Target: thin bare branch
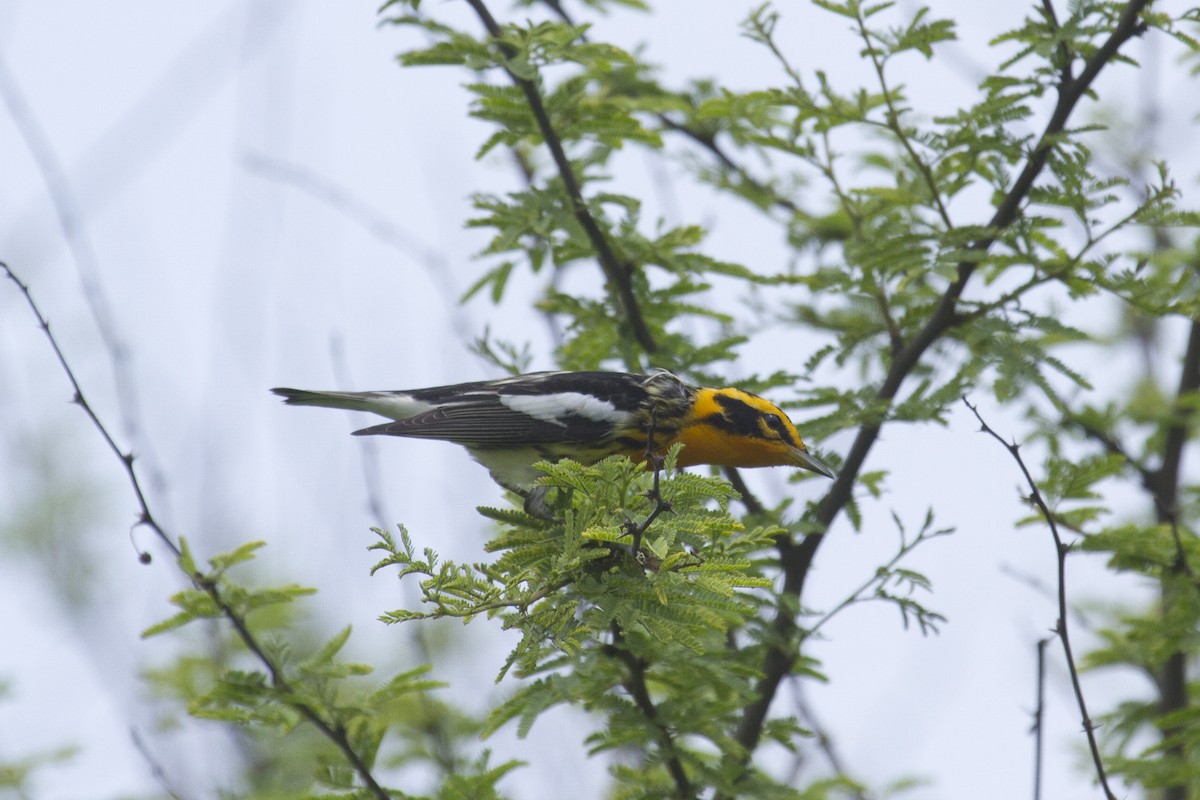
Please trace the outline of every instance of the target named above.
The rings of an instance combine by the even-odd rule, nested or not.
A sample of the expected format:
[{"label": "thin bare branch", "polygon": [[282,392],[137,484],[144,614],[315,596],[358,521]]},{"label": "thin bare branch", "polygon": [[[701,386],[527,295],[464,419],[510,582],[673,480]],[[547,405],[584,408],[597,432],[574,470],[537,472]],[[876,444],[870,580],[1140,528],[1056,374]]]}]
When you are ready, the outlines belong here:
[{"label": "thin bare branch", "polygon": [[[51,332],[49,322],[35,301],[28,286],[10,268],[7,263],[0,261],[0,266],[8,277],[15,283],[52,348],[56,358],[72,386],[74,393],[72,401],[82,409],[102,436],[108,448],[121,462],[139,506],[140,514],[135,525],[145,525],[151,529],[168,549],[177,557],[181,556],[181,551],[173,538],[169,536],[151,512],[147,499],[134,467],[135,456],[130,452],[122,450],[87,399],[79,382],[56,338]],[[150,554],[141,551],[139,558],[144,563],[150,563]]]},{"label": "thin bare branch", "polygon": [[1055,517],[1040,492],[1020,453],[1018,444],[1008,442],[986,423],[976,407],[963,397],[963,402],[973,413],[981,425],[981,430],[1001,444],[1015,460],[1030,489],[1030,494],[1027,499],[1035,505],[1046,521],[1054,541],[1057,560],[1057,588],[1058,618],[1054,629],[1062,645],[1077,704],[1098,780],[1108,800],[1116,800],[1116,796],[1110,789],[1095,733],[1095,724],[1089,715],[1071,645],[1069,633],[1066,582],[1066,562],[1071,546],[1063,542],[1057,526]]},{"label": "thin bare branch", "polygon": [[[372,796],[378,800],[389,800],[389,794],[376,780],[365,760],[355,749],[342,723],[327,721],[316,708],[301,700],[274,659],[267,653],[264,646],[250,629],[244,616],[229,603],[216,580],[199,573],[186,576],[197,588],[207,594],[233,628],[246,648],[267,671],[274,690],[288,698],[291,705],[339,749]],[[182,554],[182,548],[158,521],[153,513],[134,465],[134,455],[122,450],[88,401],[76,376],[29,288],[12,270],[7,263],[0,261],[0,268],[17,286],[47,339],[74,392],[73,402],[82,408],[109,448],[122,464],[140,509],[138,524],[147,525],[178,559]],[[150,562],[149,553],[139,553],[140,560],[145,564]]]},{"label": "thin bare branch", "polygon": [[1034,764],[1034,781],[1033,800],[1041,800],[1044,750],[1045,688],[1046,681],[1045,658],[1045,651],[1050,639],[1044,638],[1037,641],[1036,660],[1036,701],[1034,713],[1033,731],[1035,743]]},{"label": "thin bare branch", "polygon": [[[376,525],[383,529],[389,528],[392,524],[390,515],[385,511],[379,463],[379,449],[376,437],[362,437],[363,441],[359,449],[367,507]],[[354,383],[351,378],[341,337],[335,336],[330,339],[330,354],[332,370],[335,378],[335,388],[344,391],[351,391]],[[420,629],[416,626],[410,626],[415,631]]]}]

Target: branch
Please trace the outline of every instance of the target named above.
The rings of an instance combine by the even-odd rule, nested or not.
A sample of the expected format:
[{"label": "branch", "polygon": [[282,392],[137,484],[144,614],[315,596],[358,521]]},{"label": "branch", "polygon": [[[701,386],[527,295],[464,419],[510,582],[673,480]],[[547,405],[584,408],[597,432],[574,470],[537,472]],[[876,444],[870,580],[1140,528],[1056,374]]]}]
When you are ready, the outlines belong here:
[{"label": "branch", "polygon": [[[56,339],[51,332],[49,323],[34,300],[27,284],[23,283],[5,262],[0,261],[0,266],[8,277],[15,283],[52,348],[74,391],[72,402],[83,410],[100,433],[109,449],[121,462],[140,508],[140,515],[134,526],[147,525],[177,558],[182,554],[180,549],[157,521],[151,511],[139,480],[134,469],[134,454],[121,449],[84,395],[83,390]],[[152,557],[146,552],[139,552],[139,560],[143,563],[150,563]]]},{"label": "branch", "polygon": [[676,797],[680,800],[688,800],[695,797],[695,791],[683,767],[672,732],[659,718],[658,710],[649,693],[646,681],[646,662],[623,647],[624,638],[619,625],[614,622],[612,627],[614,642],[610,651],[628,667],[627,678],[621,683],[647,719],[656,729],[660,747],[664,754],[666,766],[676,786]]},{"label": "branch", "polygon": [[[1074,54],[1065,39],[1060,41],[1057,50],[1057,55],[1061,62],[1060,69],[1060,82],[1065,85],[1073,80],[1073,66]],[[1060,33],[1061,27],[1052,0],[1041,0],[1041,5],[1051,31],[1056,36]]]},{"label": "branch", "polygon": [[[362,437],[363,441],[358,449],[362,471],[365,496],[368,511],[378,527],[385,530],[391,526],[391,515],[385,510],[380,469],[377,437]],[[338,334],[330,338],[330,357],[335,386],[340,391],[352,391],[354,383],[350,376],[342,340]],[[423,654],[426,649],[422,646]]]},{"label": "branch", "polygon": [[641,551],[642,538],[652,523],[663,513],[671,510],[671,503],[662,496],[660,488],[660,477],[664,462],[663,456],[656,452],[654,439],[657,423],[657,410],[652,406],[650,410],[650,417],[647,429],[647,441],[644,458],[653,471],[653,485],[646,495],[655,504],[645,519],[640,524],[627,519],[624,525],[624,532],[631,537],[633,558],[640,564],[644,564],[646,557]]},{"label": "branch", "polygon": [[[1200,386],[1200,320],[1193,320],[1182,365],[1171,425],[1167,429],[1163,449],[1162,464],[1154,476],[1152,491],[1159,521],[1170,524],[1176,550],[1175,562],[1170,570],[1175,575],[1187,575],[1194,584],[1197,579],[1187,558],[1179,532],[1178,494],[1183,453],[1196,412],[1194,401]],[[1178,713],[1190,705],[1187,655],[1178,648],[1168,656],[1156,681],[1160,696],[1160,707],[1163,714]],[[1164,612],[1180,602],[1176,589],[1164,578],[1161,588]],[[1183,800],[1189,796],[1186,784],[1165,787],[1164,796],[1167,800]],[[1181,764],[1187,759],[1185,744],[1179,743],[1167,748],[1165,756]],[[1178,724],[1163,728],[1164,739],[1178,732]]]},{"label": "branch", "polygon": [[1049,639],[1044,638],[1037,641],[1036,703],[1034,714],[1033,730],[1035,742],[1034,769],[1034,783],[1033,800],[1041,800],[1042,788],[1042,769],[1044,750],[1044,716],[1045,706],[1044,699],[1046,678],[1045,663],[1045,652]]},{"label": "branch", "polygon": [[744,167],[736,162],[717,142],[713,134],[675,121],[665,114],[656,112],[655,117],[666,130],[679,133],[707,150],[719,163],[724,172],[736,175],[738,180],[755,192],[769,198],[770,204],[782,210],[795,215],[799,215],[804,213],[794,201],[782,194],[769,184],[756,178]]},{"label": "branch", "polygon": [[[224,618],[228,620],[247,649],[267,670],[273,687],[294,708],[338,748],[376,800],[389,800],[389,794],[375,779],[368,765],[351,744],[348,733],[340,722],[327,722],[317,709],[300,699],[278,666],[249,628],[244,616],[231,606],[215,580],[208,576],[197,573],[186,576],[194,585],[210,597]],[[74,392],[73,402],[82,408],[109,448],[122,464],[140,509],[139,519],[134,525],[147,525],[178,559],[182,554],[181,548],[154,516],[134,466],[134,455],[122,450],[86,398],[75,374],[29,289],[4,261],[0,261],[0,268],[17,286],[47,339]],[[142,563],[150,563],[150,554],[143,552],[138,554]]]},{"label": "branch", "polygon": [[[666,114],[656,113],[655,116],[664,127],[684,134],[707,149],[722,163],[726,170],[735,172],[743,182],[753,187],[756,191],[771,196],[772,203],[794,214],[800,213],[800,208],[790,200],[777,193],[767,185],[758,181],[728,156],[716,142],[712,134],[699,131],[673,121]],[[757,515],[765,512],[764,506],[751,491],[735,467],[725,467],[722,471],[726,478],[741,495],[741,499],[748,512]],[[543,5],[547,7],[569,26],[576,27],[576,23],[558,0],[542,0]],[[527,180],[531,180],[531,172],[525,170]],[[583,35],[582,40],[587,41],[587,37]]]},{"label": "branch", "polygon": [[1200,321],[1192,320],[1176,395],[1173,422],[1167,430],[1163,450],[1163,459],[1154,481],[1155,499],[1161,521],[1175,518],[1178,513],[1178,493],[1183,450],[1189,436],[1191,421],[1195,415],[1194,396],[1200,388]]},{"label": "branch", "polygon": [[[990,234],[972,243],[956,271],[956,275],[919,331],[894,358],[876,396],[889,409],[905,379],[919,363],[928,348],[957,324],[956,313],[960,298],[981,259],[997,241],[1001,231],[1013,223],[1072,113],[1103,67],[1115,56],[1121,46],[1146,28],[1138,17],[1150,0],[1130,0],[1109,37],[1091,56],[1077,79],[1059,86],[1057,104],[1026,164],[996,208],[988,224]],[[861,426],[832,487],[811,512],[811,519],[819,533],[808,534],[798,545],[790,536],[781,536],[777,541],[784,581],[756,693],[757,700],[747,706],[736,736],[748,759],[758,744],[770,705],[784,676],[789,673],[797,657],[795,611],[814,558],[830,525],[852,497],[855,480],[881,430],[882,422],[868,422]]]},{"label": "branch", "polygon": [[[647,325],[632,285],[634,266],[617,255],[603,230],[583,198],[581,186],[563,146],[562,140],[553,126],[537,85],[532,81],[519,76],[505,65],[505,71],[516,86],[522,90],[544,141],[550,152],[565,190],[572,214],[590,241],[607,280],[615,292],[628,321],[633,337],[647,354],[657,353],[658,347]],[[516,56],[516,49],[503,39],[503,31],[482,0],[466,0],[478,16],[505,60]]]},{"label": "branch", "polygon": [[[1046,503],[1019,452],[1019,445],[1007,442],[986,423],[976,408],[964,396],[963,401],[980,423],[982,432],[988,434],[1006,448],[1019,467],[1030,489],[1030,494],[1027,499],[1035,505],[1048,524],[1055,544],[1057,559],[1057,589],[1058,617],[1054,631],[1061,641],[1073,688],[1098,780],[1108,800],[1117,800],[1109,786],[1095,734],[1095,725],[1088,713],[1069,637],[1066,585],[1066,559],[1072,547],[1062,541],[1054,516]],[[1040,718],[1038,730],[1040,739]]]}]

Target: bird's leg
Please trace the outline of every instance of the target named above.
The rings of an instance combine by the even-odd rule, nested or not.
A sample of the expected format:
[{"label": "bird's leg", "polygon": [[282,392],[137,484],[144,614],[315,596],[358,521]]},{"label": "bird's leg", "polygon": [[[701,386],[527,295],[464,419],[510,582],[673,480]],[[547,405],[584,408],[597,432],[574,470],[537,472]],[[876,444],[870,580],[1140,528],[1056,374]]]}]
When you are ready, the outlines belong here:
[{"label": "bird's leg", "polygon": [[551,487],[545,486],[536,486],[531,489],[518,491],[524,498],[523,510],[529,515],[535,518],[552,523],[561,524],[563,519],[554,514],[547,502],[547,497]]},{"label": "bird's leg", "polygon": [[660,489],[660,476],[664,461],[663,457],[656,452],[654,437],[657,423],[657,409],[651,405],[649,423],[647,429],[647,442],[644,457],[645,461],[654,472],[653,488],[645,494],[656,504],[646,519],[639,524],[627,519],[625,526],[626,533],[631,536],[633,555],[639,564],[646,565],[646,556],[641,549],[643,535],[654,520],[663,512],[670,510],[670,503],[663,498]]}]

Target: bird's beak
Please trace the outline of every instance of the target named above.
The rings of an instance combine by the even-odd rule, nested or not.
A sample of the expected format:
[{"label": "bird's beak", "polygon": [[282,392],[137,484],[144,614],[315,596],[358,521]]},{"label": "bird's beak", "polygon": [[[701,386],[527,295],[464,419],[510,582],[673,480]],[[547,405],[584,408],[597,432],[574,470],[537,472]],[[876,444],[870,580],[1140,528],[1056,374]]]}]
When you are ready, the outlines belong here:
[{"label": "bird's beak", "polygon": [[820,460],[805,449],[793,447],[791,453],[795,465],[833,479],[837,477],[834,471]]}]

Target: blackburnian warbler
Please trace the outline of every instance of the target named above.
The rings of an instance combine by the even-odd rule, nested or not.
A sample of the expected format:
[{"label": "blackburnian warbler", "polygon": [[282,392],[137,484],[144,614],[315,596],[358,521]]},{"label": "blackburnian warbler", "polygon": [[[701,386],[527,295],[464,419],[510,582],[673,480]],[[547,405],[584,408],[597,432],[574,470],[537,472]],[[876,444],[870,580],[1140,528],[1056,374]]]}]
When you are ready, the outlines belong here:
[{"label": "blackburnian warbler", "polygon": [[770,401],[737,389],[693,387],[667,371],[647,375],[612,372],[536,372],[494,380],[402,391],[340,392],[273,388],[287,403],[374,412],[395,421],[355,431],[355,435],[379,434],[450,441],[464,446],[499,484],[526,497],[526,510],[545,517],[544,492],[532,485],[540,473],[531,466],[536,462],[569,458],[588,465],[612,455],[624,455],[635,461],[645,460],[649,436],[657,453],[664,453],[675,443],[683,443],[677,466],[708,465],[739,467],[796,466],[833,478],[835,472],[810,453],[790,418]]}]

